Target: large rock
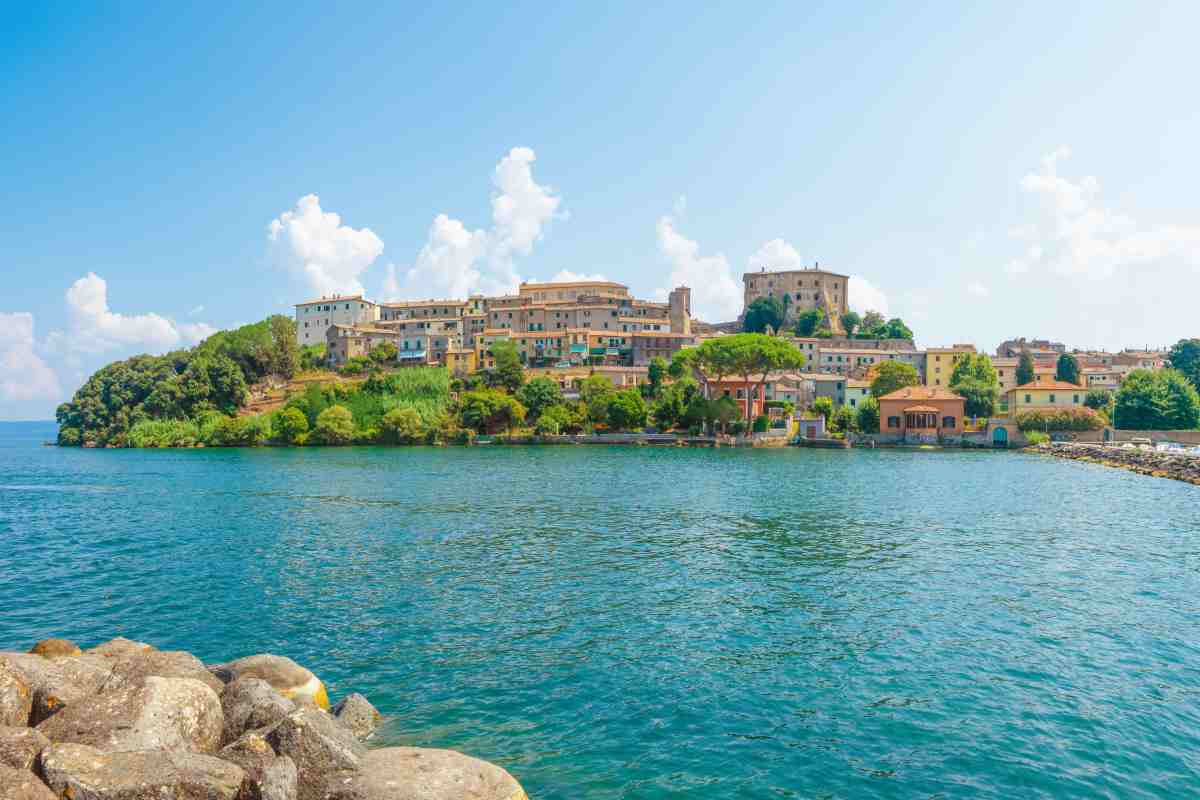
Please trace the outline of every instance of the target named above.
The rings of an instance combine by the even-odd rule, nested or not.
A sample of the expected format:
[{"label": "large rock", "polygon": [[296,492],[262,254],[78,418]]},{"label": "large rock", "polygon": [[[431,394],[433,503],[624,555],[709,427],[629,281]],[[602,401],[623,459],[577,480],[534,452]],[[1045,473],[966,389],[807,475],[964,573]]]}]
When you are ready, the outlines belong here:
[{"label": "large rock", "polygon": [[218,749],[223,729],[223,715],[217,694],[201,681],[185,678],[166,678],[150,676],[138,684],[131,684],[97,694],[71,705],[37,726],[52,742],[81,744],[112,751],[159,750],[180,750],[212,753]]},{"label": "large rock", "polygon": [[35,729],[27,727],[12,727],[0,726],[0,764],[17,769],[32,770],[38,756],[50,743],[46,737]]},{"label": "large rock", "polygon": [[66,706],[91,696],[100,690],[111,674],[112,663],[106,659],[95,655],[89,655],[49,658],[23,653],[0,653],[0,662],[6,663],[21,673],[32,690],[32,704],[30,716],[26,724],[36,725],[53,715]]},{"label": "large rock", "polygon": [[371,750],[362,760],[358,770],[327,775],[318,796],[325,800],[529,800],[521,785],[505,770],[495,765],[454,751],[403,747]]},{"label": "large rock", "polygon": [[51,638],[40,641],[34,645],[29,652],[33,654],[48,658],[53,658],[67,656],[77,656],[83,653],[76,643],[65,639]]},{"label": "large rock", "polygon": [[[24,770],[14,769],[4,765],[0,765],[0,800],[57,800],[56,796],[34,773]],[[72,800],[87,800],[87,798],[78,797]]]},{"label": "large rock", "polygon": [[258,654],[209,668],[216,676],[226,683],[245,677],[255,677],[266,681],[283,696],[298,703],[308,702],[328,711],[329,705],[328,696],[324,685],[313,673],[286,657],[267,654]]},{"label": "large rock", "polygon": [[31,714],[33,691],[25,674],[8,661],[0,660],[0,725],[11,726],[28,726]]},{"label": "large rock", "polygon": [[258,732],[249,732],[225,747],[218,753],[218,757],[241,767],[245,775],[237,800],[296,800],[298,788],[296,766],[288,756],[277,756],[271,745]]},{"label": "large rock", "polygon": [[89,649],[87,652],[109,658],[123,658],[154,650],[151,645],[122,637],[118,637]]},{"label": "large rock", "polygon": [[357,738],[365,740],[374,732],[379,723],[381,716],[377,709],[362,695],[358,693],[353,693],[342,699],[331,711],[338,721],[354,733]]},{"label": "large rock", "polygon": [[296,709],[295,704],[281,695],[264,680],[252,677],[245,677],[236,680],[226,686],[221,696],[224,719],[223,743],[232,742],[249,730],[271,726]]},{"label": "large rock", "polygon": [[151,676],[170,678],[189,678],[201,681],[220,694],[225,688],[224,683],[214,676],[202,662],[192,654],[182,651],[165,651],[150,650],[115,658],[110,678],[103,687],[104,691],[126,685],[139,683],[145,678]]},{"label": "large rock", "polygon": [[329,774],[346,770],[354,770],[367,753],[365,746],[348,730],[339,724],[326,712],[311,706],[300,706],[268,731],[265,738],[278,755],[290,757],[294,761],[298,771],[301,800],[316,800],[320,799],[319,784]]},{"label": "large rock", "polygon": [[235,800],[243,781],[243,772],[237,765],[198,753],[153,751],[131,752],[106,752],[80,744],[54,744],[43,753],[41,768],[46,783],[58,796],[72,800],[221,800]]}]

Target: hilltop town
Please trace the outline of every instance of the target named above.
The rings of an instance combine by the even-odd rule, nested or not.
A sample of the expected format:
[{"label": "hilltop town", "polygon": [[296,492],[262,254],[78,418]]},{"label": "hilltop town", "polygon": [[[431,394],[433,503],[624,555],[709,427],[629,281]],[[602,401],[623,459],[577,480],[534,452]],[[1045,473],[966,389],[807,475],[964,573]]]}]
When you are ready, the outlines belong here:
[{"label": "hilltop town", "polygon": [[[501,341],[514,345],[527,379],[548,378],[570,397],[587,377],[603,376],[617,389],[649,385],[654,359],[669,361],[683,350],[745,330],[770,333],[793,344],[805,357],[802,369],[775,371],[750,381],[695,370],[705,397],[730,397],[743,407],[747,420],[763,415],[777,417],[784,404],[793,409],[801,433],[816,437],[856,427],[856,418],[884,364],[901,364],[913,374],[889,396],[881,394],[878,430],[859,430],[882,442],[955,443],[966,437],[994,445],[1026,441],[1015,417],[1026,412],[1068,412],[1068,426],[1079,434],[1109,424],[1113,395],[1134,370],[1160,371],[1168,366],[1168,352],[1127,349],[1117,352],[1070,349],[1063,342],[1021,338],[1004,341],[986,359],[970,342],[920,347],[902,320],[852,312],[848,275],[816,269],[745,273],[743,312],[736,322],[711,324],[692,318],[690,288],[676,286],[665,303],[635,298],[626,285],[610,282],[521,283],[517,294],[492,297],[376,303],[360,295],[323,297],[295,305],[296,343],[323,358],[329,367],[351,372],[379,363],[380,347],[394,366],[443,366],[459,377],[495,368],[494,346]],[[955,382],[955,367],[965,362],[994,381],[994,398],[988,409],[972,408]]]}]

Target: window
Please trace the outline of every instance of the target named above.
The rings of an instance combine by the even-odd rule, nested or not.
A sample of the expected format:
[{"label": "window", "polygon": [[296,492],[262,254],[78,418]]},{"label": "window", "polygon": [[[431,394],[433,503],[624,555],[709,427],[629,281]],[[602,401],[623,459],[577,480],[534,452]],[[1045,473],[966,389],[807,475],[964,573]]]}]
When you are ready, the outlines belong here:
[{"label": "window", "polygon": [[1073,401],[1076,405],[1080,402],[1078,393],[1073,396]]},{"label": "window", "polygon": [[1029,403],[1031,403],[1031,395],[1027,393],[1028,394],[1025,394],[1024,402],[1028,404]]},{"label": "window", "polygon": [[1049,401],[1051,404],[1055,403],[1056,399],[1056,395],[1052,392],[1049,396]]},{"label": "window", "polygon": [[955,428],[956,419],[952,416],[944,416],[942,422],[942,428]]},{"label": "window", "polygon": [[900,428],[900,417],[896,416],[889,416],[887,422],[887,428]]}]

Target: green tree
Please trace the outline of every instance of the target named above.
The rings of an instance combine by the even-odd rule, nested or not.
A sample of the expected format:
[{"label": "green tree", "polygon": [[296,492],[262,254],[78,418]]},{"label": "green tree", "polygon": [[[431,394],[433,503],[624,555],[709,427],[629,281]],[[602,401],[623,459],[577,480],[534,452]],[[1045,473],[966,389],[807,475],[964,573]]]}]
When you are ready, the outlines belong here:
[{"label": "green tree", "polygon": [[1064,353],[1059,356],[1056,367],[1056,379],[1062,381],[1078,385],[1079,384],[1080,370],[1078,362],[1074,355],[1068,353]]},{"label": "green tree", "polygon": [[563,399],[561,390],[557,382],[547,377],[537,377],[520,387],[517,393],[517,398],[527,408],[528,419],[536,421],[546,408],[561,403]]},{"label": "green tree", "polygon": [[745,402],[744,416],[748,421],[752,416],[751,379],[757,377],[757,392],[759,397],[764,397],[765,386],[770,372],[801,368],[805,360],[803,354],[790,342],[785,339],[752,333],[742,333],[707,340],[698,347],[700,363],[705,374],[718,375],[717,382],[726,375],[734,374],[741,375],[747,388]]},{"label": "green tree", "polygon": [[858,405],[858,418],[857,420],[858,430],[864,433],[878,433],[880,429],[879,402],[873,397],[868,397]]},{"label": "green tree", "polygon": [[1154,371],[1139,369],[1128,373],[1116,394],[1112,422],[1119,428],[1137,430],[1193,430],[1200,426],[1200,399],[1194,387],[1179,370],[1172,369]]},{"label": "green tree", "polygon": [[668,373],[672,379],[677,381],[686,376],[692,375],[698,364],[698,348],[682,348],[674,353],[668,369]]},{"label": "green tree", "polygon": [[698,387],[694,379],[689,377],[674,382],[664,389],[658,402],[653,409],[651,415],[656,425],[662,430],[669,430],[682,424],[689,405],[692,399],[698,391]]},{"label": "green tree", "polygon": [[274,315],[268,319],[271,338],[270,369],[272,373],[288,379],[293,378],[299,368],[300,360],[300,350],[297,341],[295,321],[283,315]]},{"label": "green tree", "polygon": [[913,341],[914,335],[910,328],[899,318],[894,318],[888,321],[886,331],[886,338],[900,339]]},{"label": "green tree", "polygon": [[581,428],[582,422],[577,413],[569,406],[565,404],[558,404],[546,408],[539,417],[535,426],[535,432],[542,435],[557,435],[561,433],[575,433]]},{"label": "green tree", "polygon": [[822,416],[828,424],[834,412],[834,405],[832,399],[826,396],[822,396],[814,399],[811,407],[811,411]]},{"label": "green tree", "polygon": [[1106,389],[1093,389],[1088,391],[1084,401],[1085,406],[1094,410],[1101,411],[1109,411],[1113,398],[1113,393]]},{"label": "green tree", "polygon": [[648,367],[649,395],[652,399],[657,399],[660,397],[664,380],[668,373],[669,367],[666,361],[662,357],[656,356],[650,362]]},{"label": "green tree", "polygon": [[856,330],[862,323],[862,319],[859,314],[853,311],[848,311],[841,315],[841,324],[847,336],[853,336]]},{"label": "green tree", "polygon": [[1162,423],[1165,430],[1193,430],[1200,426],[1200,399],[1195,388],[1182,372],[1176,369],[1165,369],[1158,372],[1155,377],[1162,385],[1165,398],[1165,412]]},{"label": "green tree", "polygon": [[494,387],[502,388],[511,393],[515,393],[522,385],[524,381],[524,372],[516,346],[511,340],[499,340],[492,343],[490,349],[495,361],[495,366],[492,372],[492,383]]},{"label": "green tree", "polygon": [[647,408],[644,400],[639,392],[633,389],[625,389],[612,394],[609,400],[607,408],[607,421],[610,428],[617,431],[634,430],[644,427],[647,416]]},{"label": "green tree", "polygon": [[306,437],[309,430],[308,420],[302,411],[295,407],[284,407],[277,415],[273,428],[275,435],[286,444],[296,444]]},{"label": "green tree", "polygon": [[369,354],[372,361],[378,364],[385,364],[395,362],[398,356],[398,349],[395,344],[389,341],[383,341],[372,348]]},{"label": "green tree", "polygon": [[974,417],[990,417],[994,412],[995,404],[999,395],[999,384],[997,372],[986,354],[962,353],[956,358],[950,380],[949,389],[965,399],[965,414]]},{"label": "green tree", "polygon": [[919,383],[918,373],[913,365],[893,360],[883,361],[877,368],[875,376],[871,384],[871,395],[878,399],[901,388],[915,386]]},{"label": "green tree", "polygon": [[484,389],[465,393],[459,399],[459,414],[462,426],[480,433],[494,433],[504,429],[510,429],[524,421],[526,413],[525,407],[513,397],[495,389]]},{"label": "green tree", "polygon": [[833,412],[830,422],[830,427],[831,431],[844,433],[852,431],[856,422],[856,416],[850,407],[844,405],[836,408]]},{"label": "green tree", "polygon": [[353,418],[351,411],[342,405],[333,405],[322,411],[317,417],[314,432],[319,441],[328,445],[343,445],[348,444],[353,440],[355,432]]},{"label": "green tree", "polygon": [[741,409],[735,400],[728,396],[722,396],[709,403],[706,412],[711,424],[719,424],[721,432],[725,433],[730,424],[737,421],[741,418]]},{"label": "green tree", "polygon": [[814,336],[824,321],[824,312],[820,309],[807,309],[797,314],[794,329],[796,336],[803,337],[810,337]]},{"label": "green tree", "polygon": [[382,417],[380,425],[381,434],[384,441],[394,444],[414,444],[424,441],[428,435],[429,431],[417,410],[407,406],[400,406],[390,410]]},{"label": "green tree", "polygon": [[1180,340],[1169,350],[1168,359],[1171,366],[1183,374],[1196,388],[1200,390],[1200,339],[1193,338]]},{"label": "green tree", "polygon": [[312,344],[300,348],[299,357],[299,369],[303,371],[315,370],[324,368],[326,364],[326,350],[324,344]]},{"label": "green tree", "polygon": [[886,338],[887,330],[887,323],[883,315],[877,311],[867,311],[863,316],[859,329],[858,338]]},{"label": "green tree", "polygon": [[1022,386],[1033,382],[1035,378],[1035,367],[1033,357],[1028,351],[1022,351],[1019,357],[1015,378],[1017,386]]},{"label": "green tree", "polygon": [[785,310],[783,304],[776,298],[771,296],[756,298],[747,308],[743,320],[743,331],[751,333],[765,333],[768,327],[773,331],[779,331],[784,322]]}]

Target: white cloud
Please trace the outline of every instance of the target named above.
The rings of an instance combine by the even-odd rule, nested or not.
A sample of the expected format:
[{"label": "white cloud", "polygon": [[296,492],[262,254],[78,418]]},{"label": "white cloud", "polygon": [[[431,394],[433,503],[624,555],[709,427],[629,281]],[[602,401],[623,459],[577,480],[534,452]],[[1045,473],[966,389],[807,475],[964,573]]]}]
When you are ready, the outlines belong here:
[{"label": "white cloud", "polygon": [[559,270],[550,280],[550,282],[574,282],[607,281],[610,279],[602,274],[588,274],[578,273],[568,270]]},{"label": "white cloud", "polygon": [[281,214],[267,226],[268,238],[276,246],[285,266],[304,280],[315,296],[338,293],[355,294],[365,292],[360,277],[383,252],[384,242],[368,228],[356,229],[342,224],[341,218],[337,213],[322,211],[318,195],[310,194],[298,199],[294,209]]},{"label": "white cloud", "polygon": [[1075,181],[1059,175],[1058,164],[1070,156],[1070,149],[1063,147],[1044,157],[1040,171],[1026,175],[1020,182],[1023,191],[1038,201],[1041,213],[1037,223],[1017,227],[1010,231],[1010,237],[1028,242],[1023,256],[1010,260],[1005,269],[1011,274],[1023,274],[1040,267],[1059,275],[1108,279],[1117,271],[1172,260],[1195,268],[1200,266],[1200,225],[1140,225],[1129,216],[1099,205],[1100,182],[1092,175]]},{"label": "white cloud", "polygon": [[204,312],[206,306],[202,305],[197,305],[188,312],[189,316],[196,316]]},{"label": "white cloud", "polygon": [[983,284],[977,281],[973,281],[967,284],[966,290],[969,294],[976,297],[983,298],[990,296],[990,289]]},{"label": "white cloud", "polygon": [[534,179],[531,166],[537,157],[531,148],[515,146],[497,165],[493,173],[492,224],[491,229],[470,229],[461,221],[440,213],[431,224],[426,241],[412,267],[405,270],[390,264],[382,284],[385,297],[464,297],[471,293],[502,294],[515,292],[520,281],[514,262],[514,257],[529,255],[551,219],[566,219],[566,211],[560,211],[562,200],[551,187],[539,184]]},{"label": "white cloud", "polygon": [[85,276],[75,281],[65,294],[70,329],[65,342],[67,349],[88,353],[97,353],[124,346],[136,346],[154,350],[165,350],[178,344],[182,336],[171,321],[156,313],[128,315],[111,311],[108,305],[106,280],[90,271]]},{"label": "white cloud", "polygon": [[[676,231],[673,217],[663,216],[658,221],[656,228],[659,253],[672,265],[668,281],[670,287],[687,286],[691,288],[693,309],[698,318],[713,322],[735,320],[742,310],[743,291],[724,255],[700,256],[698,244]],[[658,289],[657,296],[665,296],[666,289]]]},{"label": "white cloud", "polygon": [[788,242],[780,238],[776,238],[765,243],[753,254],[748,258],[748,270],[752,272],[761,271],[798,270],[802,268],[802,262],[798,251]]},{"label": "white cloud", "polygon": [[27,312],[0,313],[0,400],[5,404],[34,401],[55,401],[61,396],[61,388],[56,374],[34,350],[34,316]]},{"label": "white cloud", "polygon": [[852,275],[849,279],[848,286],[848,304],[851,310],[864,314],[868,311],[875,311],[886,317],[890,315],[888,299],[885,293],[864,278]]},{"label": "white cloud", "polygon": [[184,342],[188,344],[197,344],[219,331],[213,326],[206,323],[179,323],[177,327],[180,335]]}]

